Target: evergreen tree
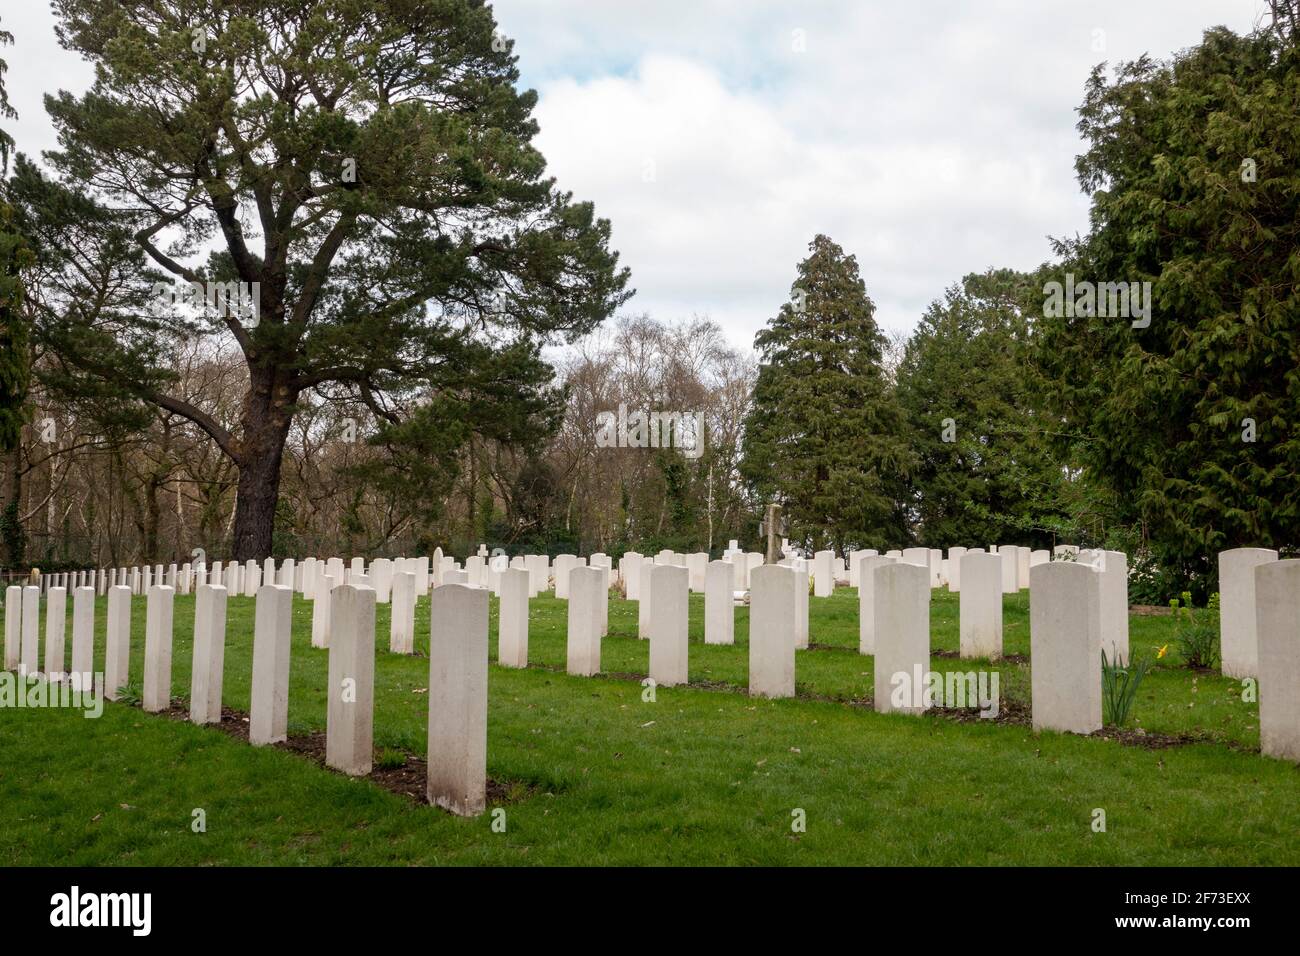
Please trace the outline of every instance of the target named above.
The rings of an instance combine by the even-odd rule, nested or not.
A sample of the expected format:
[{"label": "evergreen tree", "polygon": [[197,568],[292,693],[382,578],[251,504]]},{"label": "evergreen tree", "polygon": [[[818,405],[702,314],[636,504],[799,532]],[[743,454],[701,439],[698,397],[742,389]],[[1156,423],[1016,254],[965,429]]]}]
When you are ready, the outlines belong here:
[{"label": "evergreen tree", "polygon": [[1064,468],[1060,468],[1049,434],[1055,425],[1043,407],[1043,384],[1033,361],[1030,314],[1042,301],[1036,277],[1003,269],[979,275],[970,275],[930,306],[909,341],[897,373],[897,392],[908,421],[907,432],[919,459],[914,475],[914,503],[921,543],[931,547],[978,546],[1001,542],[1051,547],[1062,533],[1074,540],[1075,518],[1069,507],[1078,493]]},{"label": "evergreen tree", "polygon": [[912,460],[900,410],[881,363],[885,344],[855,258],[822,234],[810,243],[810,255],[800,264],[790,300],[755,338],[761,362],[743,441],[742,473],[757,499],[782,503],[790,538],[817,548],[828,546],[897,547],[906,541],[906,517],[903,498]]},{"label": "evergreen tree", "polygon": [[1165,64],[1144,58],[1122,66],[1109,81],[1099,66],[1089,81],[1078,127],[1090,145],[1077,162],[1080,183],[1092,193],[1091,232],[1080,241],[1061,245],[1066,260],[1056,280],[1152,283],[1150,325],[1124,317],[1059,317],[1043,319],[1042,361],[1051,372],[1073,455],[1113,491],[1120,517],[1140,532],[1162,564],[1187,578],[1214,573],[1216,551],[1237,546],[1287,546],[1300,542],[1300,242],[1300,56],[1294,32],[1277,28],[1241,37],[1221,27],[1206,32],[1202,43]]},{"label": "evergreen tree", "polygon": [[[365,404],[421,496],[430,496],[422,465],[439,458],[439,473],[456,461],[470,432],[513,435],[538,431],[531,408],[554,405],[542,344],[587,333],[625,300],[627,275],[608,246],[609,224],[556,188],[533,144],[535,92],[517,90],[516,58],[483,0],[418,3],[389,0],[188,0],[123,4],[118,0],[55,0],[60,42],[96,65],[96,84],[81,98],[64,92],[45,101],[64,148],[49,157],[68,188],[90,193],[105,220],[115,222],[174,287],[256,289],[256,311],[205,308],[198,323],[163,305],[147,318],[160,353],[174,339],[200,334],[232,338],[243,354],[248,376],[238,422],[225,423],[156,385],[165,364],[137,375],[147,352],[135,326],[95,325],[85,313],[69,308],[55,324],[79,320],[82,334],[63,334],[59,355],[67,385],[91,393],[108,385],[192,421],[239,469],[232,551],[237,560],[270,554],[285,443],[300,395],[320,389]],[[155,281],[141,269],[131,276],[137,284]]]},{"label": "evergreen tree", "polygon": [[[29,329],[24,313],[24,293],[20,272],[31,260],[30,249],[15,225],[12,209],[0,192],[0,456],[3,460],[3,499],[0,503],[0,542],[4,550],[4,560],[11,564],[22,564],[25,560],[25,538],[19,519],[19,478],[15,454],[27,416],[26,402],[30,377]],[[4,81],[7,64],[0,58],[0,118],[13,119],[16,114],[9,102]],[[11,136],[0,128],[0,175],[7,173],[9,158],[14,144]],[[13,35],[0,29],[0,45],[12,43]]]}]

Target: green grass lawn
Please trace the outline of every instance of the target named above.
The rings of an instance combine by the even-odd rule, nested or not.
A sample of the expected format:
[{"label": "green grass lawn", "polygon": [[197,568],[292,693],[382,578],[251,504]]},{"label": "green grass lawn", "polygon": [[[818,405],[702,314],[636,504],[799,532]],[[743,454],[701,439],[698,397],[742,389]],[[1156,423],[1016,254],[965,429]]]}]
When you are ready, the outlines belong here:
[{"label": "green grass lawn", "polygon": [[[109,702],[99,720],[72,710],[0,710],[0,864],[912,864],[1265,865],[1300,864],[1300,768],[1258,755],[1258,706],[1242,702],[1240,683],[1181,668],[1173,650],[1148,676],[1134,708],[1136,724],[1152,735],[1194,735],[1198,741],[1157,749],[1031,730],[1020,723],[877,715],[870,708],[872,659],[857,654],[857,593],[847,588],[826,599],[810,598],[812,648],[797,654],[798,699],[765,702],[747,698],[747,609],[737,608],[735,647],[704,646],[702,597],[691,596],[690,687],[658,689],[655,702],[642,701],[649,643],[636,639],[636,604],[613,599],[600,679],[564,675],[566,602],[543,596],[532,601],[529,670],[490,667],[488,770],[511,793],[498,814],[460,820],[364,780],[347,779],[283,748],[254,748],[221,732]],[[416,657],[388,654],[388,606],[378,606],[375,747],[422,755],[426,740],[428,603],[417,608]],[[310,602],[295,601],[289,715],[291,736],[324,729],[327,652],[310,648]],[[229,599],[224,703],[246,712],[250,693],[253,599]],[[998,668],[1004,700],[1027,704],[1030,674],[1023,661],[969,662],[935,656],[934,671]],[[177,698],[189,694],[193,598],[175,599],[174,687]],[[956,652],[958,597],[937,589],[932,606],[932,647]],[[1175,635],[1170,617],[1132,617],[1132,651],[1151,657]],[[1005,652],[1028,657],[1028,596],[1005,600]],[[133,601],[132,682],[142,676],[145,602]],[[103,600],[97,614],[96,669],[103,669]],[[1106,811],[1106,833],[1091,829],[1096,808]],[[204,811],[206,833],[190,828],[197,809]]]}]

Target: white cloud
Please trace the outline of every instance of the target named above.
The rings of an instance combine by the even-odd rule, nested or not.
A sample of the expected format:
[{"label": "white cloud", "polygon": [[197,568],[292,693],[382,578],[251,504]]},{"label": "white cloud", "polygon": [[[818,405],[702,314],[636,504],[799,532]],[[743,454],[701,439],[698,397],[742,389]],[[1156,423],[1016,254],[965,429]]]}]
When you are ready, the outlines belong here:
[{"label": "white cloud", "polygon": [[[965,273],[993,266],[1031,268],[1051,255],[1047,235],[1069,235],[1087,228],[1087,203],[1074,178],[1076,108],[1094,62],[1130,60],[1146,51],[1159,58],[1197,42],[1205,28],[1220,23],[1244,32],[1263,15],[1264,0],[1092,0],[1074,3],[1009,0],[870,3],[848,0],[797,5],[775,0],[496,0],[495,11],[504,32],[515,40],[525,84],[539,89],[540,146],[560,184],[612,220],[614,240],[639,292],[628,307],[669,319],[707,313],[722,323],[735,344],[745,346],[784,300],[812,235],[824,231],[856,256],[884,327],[911,329],[928,302]],[[17,44],[0,52],[12,66],[6,81],[22,119],[7,126],[28,154],[56,145],[41,103],[42,92],[85,89],[91,68],[56,45],[49,7],[33,3],[0,13]],[[795,29],[803,30],[805,52],[792,49]],[[1106,49],[1093,50],[1098,30]]]}]

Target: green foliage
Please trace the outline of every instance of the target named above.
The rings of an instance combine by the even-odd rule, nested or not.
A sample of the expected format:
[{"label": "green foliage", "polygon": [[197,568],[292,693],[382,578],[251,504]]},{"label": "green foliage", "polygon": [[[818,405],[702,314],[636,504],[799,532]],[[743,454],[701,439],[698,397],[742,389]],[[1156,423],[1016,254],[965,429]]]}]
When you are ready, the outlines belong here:
[{"label": "green foliage", "polygon": [[[4,76],[8,68],[7,63],[0,58],[0,118],[12,119],[17,117],[16,111],[11,106],[5,85]],[[0,128],[0,173],[6,172],[10,155],[14,146],[14,142],[11,136]],[[13,40],[13,35],[7,31],[0,29],[0,46],[12,44]]]},{"label": "green foliage", "polygon": [[919,457],[911,482],[920,542],[931,547],[1013,540],[1048,548],[1060,537],[1078,540],[1074,510],[1082,491],[1061,466],[1049,435],[1054,423],[1044,409],[1043,386],[1033,360],[1029,316],[1037,305],[1037,285],[1030,276],[1003,269],[967,277],[930,306],[910,339],[897,373],[897,394],[907,417],[907,438]]},{"label": "green foliage", "polygon": [[[28,213],[50,239],[46,259],[65,288],[42,304],[67,393],[82,397],[108,387],[187,418],[207,433],[242,472],[233,533],[235,557],[260,557],[269,551],[282,450],[300,396],[319,389],[364,405],[384,424],[375,441],[393,456],[382,479],[422,501],[437,497],[471,433],[535,436],[555,421],[541,345],[589,333],[629,297],[628,275],[609,246],[609,223],[556,187],[534,145],[536,93],[519,89],[513,44],[500,41],[490,8],[480,0],[410,3],[387,0],[322,0],[285,6],[217,1],[124,5],[116,0],[56,0],[60,41],[95,64],[96,82],[87,94],[45,98],[62,149],[47,156],[67,189],[58,206],[34,196]],[[167,347],[194,335],[234,338],[247,363],[248,390],[232,429],[166,391]],[[257,283],[260,303],[256,322],[208,309],[196,318],[159,305],[155,282]],[[74,225],[93,233],[102,272],[90,277],[93,295],[74,295],[71,260],[80,240]],[[146,317],[156,329],[119,321],[122,310]]]},{"label": "green foliage", "polygon": [[1219,593],[1212,594],[1206,608],[1198,611],[1192,607],[1192,594],[1184,591],[1180,599],[1172,599],[1169,603],[1177,623],[1176,641],[1183,661],[1187,667],[1198,669],[1216,669],[1219,662],[1219,632],[1220,616]]},{"label": "green foliage", "polygon": [[1110,490],[1116,519],[1141,529],[1156,562],[1182,581],[1214,577],[1213,554],[1237,546],[1285,547],[1300,537],[1300,375],[1300,57],[1293,37],[1263,31],[1243,37],[1218,27],[1205,33],[1202,43],[1164,64],[1145,57],[1119,67],[1110,80],[1099,66],[1088,83],[1078,126],[1089,146],[1077,163],[1080,182],[1092,195],[1092,230],[1083,240],[1058,245],[1066,258],[1057,273],[1072,272],[1078,280],[1153,283],[1151,326],[1137,329],[1125,318],[1043,319],[1041,361],[1050,372],[1072,457]]},{"label": "green foliage", "polygon": [[26,534],[19,519],[19,504],[17,498],[11,498],[0,512],[0,544],[4,550],[4,563],[11,567],[23,567],[26,563]]},{"label": "green foliage", "polygon": [[0,451],[9,451],[18,444],[23,426],[28,418],[26,402],[30,378],[29,326],[24,313],[25,296],[20,271],[33,260],[28,244],[14,224],[11,207],[0,196]]},{"label": "green foliage", "polygon": [[790,300],[755,338],[761,363],[745,430],[741,472],[758,501],[776,501],[783,506],[790,538],[819,548],[829,543],[841,549],[851,543],[887,548],[901,546],[906,537],[903,501],[905,480],[914,463],[903,428],[903,416],[882,368],[884,340],[874,319],[874,309],[854,258],[822,234],[810,243],[810,255],[800,264]]},{"label": "green foliage", "polygon": [[1102,659],[1103,716],[1105,724],[1119,727],[1127,723],[1140,686],[1151,666],[1148,660],[1121,662],[1116,655],[1116,661],[1109,661],[1103,648]]}]

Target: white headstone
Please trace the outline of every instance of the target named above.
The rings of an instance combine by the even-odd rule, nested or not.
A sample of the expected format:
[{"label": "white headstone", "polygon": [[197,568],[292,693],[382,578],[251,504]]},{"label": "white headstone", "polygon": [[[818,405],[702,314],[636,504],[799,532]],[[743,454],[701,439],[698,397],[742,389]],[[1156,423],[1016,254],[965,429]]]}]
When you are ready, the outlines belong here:
[{"label": "white headstone", "polygon": [[393,574],[391,584],[390,645],[390,652],[400,654],[414,654],[414,630],[416,595],[416,575],[408,570]]},{"label": "white headstone", "polygon": [[428,725],[427,798],[433,804],[465,817],[483,813],[486,801],[488,619],[488,592],[455,585],[436,588],[431,597],[430,671],[428,697]]},{"label": "white headstone", "polygon": [[224,665],[226,618],[228,591],[225,587],[208,585],[199,588],[196,594],[191,682],[191,701],[190,720],[196,724],[219,723],[221,719]]},{"label": "white headstone", "polygon": [[901,562],[879,565],[873,571],[873,604],[875,652],[874,657],[874,708],[879,713],[897,712],[919,714],[926,709],[926,675],[929,669],[929,639],[930,572],[929,567]]},{"label": "white headstone", "polygon": [[131,622],[131,587],[120,585],[109,590],[108,598],[104,679],[104,695],[111,700],[117,700],[118,692],[128,683],[129,677]]},{"label": "white headstone", "polygon": [[19,674],[33,675],[40,672],[40,641],[39,618],[41,591],[40,585],[24,586],[22,606],[21,655],[19,665]]},{"label": "white headstone", "polygon": [[344,585],[335,589],[330,596],[331,613],[327,695],[326,764],[349,775],[363,776],[371,772],[373,760],[374,659],[375,655],[375,593],[373,588]]},{"label": "white headstone", "polygon": [[1272,549],[1252,548],[1238,548],[1221,552],[1218,557],[1220,596],[1220,633],[1222,674],[1236,678],[1259,677],[1256,620],[1255,570],[1259,565],[1278,561],[1278,552]]},{"label": "white headstone", "polygon": [[1101,654],[1101,576],[1087,565],[1061,561],[1038,565],[1031,570],[1030,628],[1031,632],[1031,688],[1032,722],[1035,730],[1045,729],[1088,734],[1102,727]]},{"label": "white headstone", "polygon": [[780,698],[793,697],[795,693],[795,572],[790,568],[777,565],[764,565],[754,570],[751,581],[749,625],[749,695],[757,697]]},{"label": "white headstone", "polygon": [[734,644],[734,604],[732,586],[732,568],[729,562],[718,560],[707,562],[705,574],[705,644]]},{"label": "white headstone", "polygon": [[66,642],[65,638],[67,611],[67,589],[63,587],[50,588],[47,594],[46,623],[45,668],[46,677],[52,682],[62,682],[65,671],[65,660]]},{"label": "white headstone", "polygon": [[567,673],[579,676],[592,676],[600,671],[601,645],[601,620],[598,602],[604,572],[601,568],[576,566],[567,572],[567,583],[569,598],[567,621]]},{"label": "white headstone", "polygon": [[287,738],[288,687],[291,645],[293,588],[291,584],[265,585],[259,590],[256,601],[249,727],[249,740],[254,745],[267,745],[283,741]]},{"label": "white headstone", "polygon": [[148,592],[146,602],[146,621],[144,679],[142,698],[143,709],[148,712],[162,712],[170,708],[172,692],[173,618],[175,589],[171,587],[154,585]]},{"label": "white headstone", "polygon": [[656,565],[650,572],[651,605],[649,675],[658,686],[668,687],[688,683],[688,573],[684,567],[673,565]]},{"label": "white headstone", "polygon": [[73,690],[80,692],[90,692],[93,687],[94,620],[95,598],[94,588],[85,587],[76,589],[73,595],[73,621],[71,671],[71,685]]},{"label": "white headstone", "polygon": [[1000,658],[1003,651],[1003,623],[1002,556],[982,553],[967,553],[961,560],[960,572],[962,584],[959,606],[959,651],[961,658]]},{"label": "white headstone", "polygon": [[1259,564],[1255,568],[1256,625],[1261,752],[1265,755],[1300,763],[1300,560],[1289,559]]},{"label": "white headstone", "polygon": [[869,555],[859,560],[859,653],[865,655],[875,655],[875,581],[874,572],[878,567],[895,563],[894,559],[879,555]]},{"label": "white headstone", "polygon": [[498,662],[501,666],[520,668],[528,667],[528,653],[529,604],[532,576],[531,570],[513,568],[503,573],[499,613]]}]

